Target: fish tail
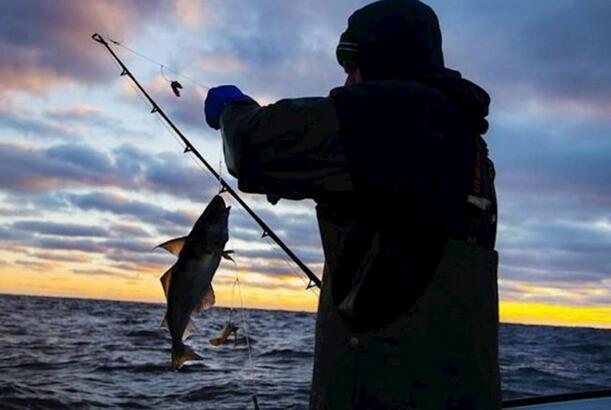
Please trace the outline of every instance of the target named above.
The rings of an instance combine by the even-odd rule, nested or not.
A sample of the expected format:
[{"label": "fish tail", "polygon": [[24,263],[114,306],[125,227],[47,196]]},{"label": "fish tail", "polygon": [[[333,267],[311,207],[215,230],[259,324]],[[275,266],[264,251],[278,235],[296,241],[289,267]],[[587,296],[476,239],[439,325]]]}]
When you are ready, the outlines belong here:
[{"label": "fish tail", "polygon": [[189,346],[183,344],[179,346],[172,347],[172,368],[175,370],[179,369],[183,366],[185,362],[190,361],[196,361],[203,360],[203,358],[192,350]]}]

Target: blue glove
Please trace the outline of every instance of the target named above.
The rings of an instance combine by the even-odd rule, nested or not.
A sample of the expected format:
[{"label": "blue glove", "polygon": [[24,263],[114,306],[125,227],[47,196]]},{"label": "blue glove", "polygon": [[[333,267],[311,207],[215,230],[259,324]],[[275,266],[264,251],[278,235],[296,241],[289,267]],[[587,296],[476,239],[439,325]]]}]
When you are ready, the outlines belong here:
[{"label": "blue glove", "polygon": [[242,93],[240,89],[233,85],[223,85],[209,89],[204,105],[205,118],[208,125],[212,128],[218,130],[220,127],[220,117],[225,107],[229,104],[236,102],[255,102],[252,98]]}]

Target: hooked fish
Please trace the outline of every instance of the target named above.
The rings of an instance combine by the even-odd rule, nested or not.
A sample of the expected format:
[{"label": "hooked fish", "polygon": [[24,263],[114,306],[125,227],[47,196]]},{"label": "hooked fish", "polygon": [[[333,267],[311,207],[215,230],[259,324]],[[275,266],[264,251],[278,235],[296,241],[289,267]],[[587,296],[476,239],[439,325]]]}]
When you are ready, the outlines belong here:
[{"label": "hooked fish", "polygon": [[158,246],[178,257],[177,261],[161,278],[161,282],[167,301],[167,312],[161,326],[169,329],[172,339],[172,369],[180,369],[186,361],[203,359],[183,342],[195,328],[190,315],[198,313],[213,306],[215,302],[215,296],[212,284],[212,280],[222,257],[229,259],[231,251],[223,250],[228,239],[228,219],[230,207],[226,207],[225,203],[221,196],[216,195],[204,210],[187,236],[170,240]]},{"label": "hooked fish", "polygon": [[237,343],[237,332],[239,328],[232,322],[228,322],[224,328],[223,328],[219,337],[208,340],[214,346],[219,346],[225,343],[231,334],[234,334],[234,347]]}]

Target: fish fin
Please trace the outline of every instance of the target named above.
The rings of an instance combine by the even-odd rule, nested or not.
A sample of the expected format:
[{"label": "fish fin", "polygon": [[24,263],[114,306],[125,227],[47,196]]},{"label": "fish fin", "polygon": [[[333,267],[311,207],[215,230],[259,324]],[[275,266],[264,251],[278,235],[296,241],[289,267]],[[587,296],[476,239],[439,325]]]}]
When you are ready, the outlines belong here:
[{"label": "fish fin", "polygon": [[236,263],[232,256],[231,255],[232,253],[236,253],[235,252],[234,250],[227,250],[222,252],[221,256],[226,259],[231,261],[235,264]]},{"label": "fish fin", "polygon": [[231,334],[232,333],[232,329],[228,323],[222,330],[220,336],[215,338],[209,339],[210,344],[214,346],[219,346],[222,344],[224,344],[227,339]]},{"label": "fish fin", "polygon": [[197,328],[195,324],[192,320],[189,320],[189,322],[183,333],[182,338],[183,341],[187,339],[191,334],[197,330]]},{"label": "fish fin", "polygon": [[[184,330],[182,338],[183,341],[187,339],[197,328],[193,321],[191,319]],[[169,331],[169,326],[167,318],[167,315],[166,315],[160,325],[160,328]]]},{"label": "fish fin", "polygon": [[211,284],[205,291],[202,298],[199,304],[193,309],[192,314],[196,314],[204,310],[211,308],[215,303],[215,296],[213,288]]},{"label": "fish fin", "polygon": [[174,266],[173,266],[165,272],[160,279],[164,292],[167,301],[168,296],[170,283],[172,275],[174,268]]},{"label": "fish fin", "polygon": [[182,249],[187,238],[186,235],[185,237],[181,237],[172,239],[161,244],[157,246],[162,248],[166,250],[172,254],[178,257]]},{"label": "fish fin", "polygon": [[199,361],[204,359],[190,348],[190,347],[185,345],[180,351],[178,349],[172,348],[172,368],[176,370],[181,368],[185,362],[190,361]]},{"label": "fish fin", "polygon": [[225,342],[227,338],[223,338],[221,335],[221,337],[217,337],[215,338],[209,339],[210,344],[214,346],[219,346]]}]

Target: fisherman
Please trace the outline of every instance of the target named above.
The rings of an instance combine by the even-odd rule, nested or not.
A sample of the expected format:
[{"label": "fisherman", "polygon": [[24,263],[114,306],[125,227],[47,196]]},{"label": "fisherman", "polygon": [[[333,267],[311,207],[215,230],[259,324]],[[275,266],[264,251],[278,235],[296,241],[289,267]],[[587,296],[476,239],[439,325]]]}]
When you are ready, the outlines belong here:
[{"label": "fisherman", "polygon": [[322,286],[317,317],[314,367],[310,409],[500,409],[500,380],[498,362],[497,254],[494,250],[497,212],[494,185],[494,171],[482,134],[486,133],[489,96],[484,90],[444,65],[438,20],[432,9],[418,0],[381,0],[359,9],[349,17],[347,30],[341,35],[336,55],[347,74],[346,85],[332,90],[328,97],[285,99],[263,107],[232,85],[210,89],[205,102],[206,122],[222,132],[227,167],[244,192],[267,194],[270,200],[314,198],[325,258]]}]

